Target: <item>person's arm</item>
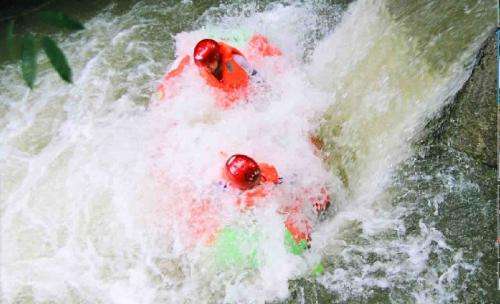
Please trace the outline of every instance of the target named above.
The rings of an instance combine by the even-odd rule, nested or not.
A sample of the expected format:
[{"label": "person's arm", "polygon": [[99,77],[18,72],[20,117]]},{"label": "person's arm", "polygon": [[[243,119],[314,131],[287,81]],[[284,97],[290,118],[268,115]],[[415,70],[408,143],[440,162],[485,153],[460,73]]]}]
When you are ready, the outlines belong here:
[{"label": "person's arm", "polygon": [[166,81],[181,74],[186,66],[188,65],[190,60],[190,56],[188,55],[186,55],[180,62],[178,66],[174,69],[169,72],[164,76],[163,81]]},{"label": "person's arm", "polygon": [[234,53],[233,58],[238,65],[239,65],[246,71],[249,76],[255,76],[257,73],[257,71],[251,67],[245,57],[239,54],[235,54]]},{"label": "person's arm", "polygon": [[249,44],[250,49],[257,54],[258,54],[263,57],[274,56],[281,56],[282,54],[281,50],[274,46],[269,42],[267,38],[259,34],[256,34],[250,39]]},{"label": "person's arm", "polygon": [[186,55],[179,63],[179,65],[174,69],[170,71],[163,77],[162,81],[159,85],[158,87],[158,91],[161,95],[161,97],[163,97],[165,93],[167,82],[171,79],[180,75],[184,70],[187,65],[189,65],[190,60],[190,56]]}]

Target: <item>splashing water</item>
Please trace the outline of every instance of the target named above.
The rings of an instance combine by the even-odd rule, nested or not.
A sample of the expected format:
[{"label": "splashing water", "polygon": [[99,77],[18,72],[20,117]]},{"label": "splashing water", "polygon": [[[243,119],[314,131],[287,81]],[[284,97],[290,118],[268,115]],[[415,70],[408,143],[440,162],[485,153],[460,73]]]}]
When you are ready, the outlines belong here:
[{"label": "splashing water", "polygon": [[[470,73],[472,57],[490,30],[493,23],[474,23],[462,29],[453,29],[453,17],[433,42],[442,48],[457,31],[463,38],[454,40],[454,52],[438,54],[434,45],[421,45],[422,38],[406,24],[433,7],[423,0],[421,7],[404,6],[404,11],[390,1],[357,1],[347,7],[322,1],[314,4],[288,3],[216,5],[202,13],[191,1],[172,5],[142,1],[124,13],[115,13],[112,6],[86,23],[86,30],[60,41],[75,70],[75,86],[63,85],[52,71],[43,68],[34,92],[25,88],[14,66],[6,65],[0,70],[1,184],[0,192],[2,231],[2,300],[6,302],[202,303],[207,302],[261,302],[287,298],[289,280],[308,275],[312,266],[320,260],[332,261],[318,281],[343,302],[373,288],[399,290],[416,303],[452,301],[458,288],[453,286],[459,269],[471,274],[477,266],[463,261],[460,252],[451,248],[438,230],[421,223],[419,235],[399,239],[406,229],[400,218],[406,211],[405,206],[392,207],[387,189],[397,165],[411,154],[410,144],[433,115],[456,93]],[[188,52],[199,39],[215,29],[223,34],[234,28],[256,31],[268,37],[285,54],[257,66],[266,84],[257,86],[249,101],[227,110],[217,108],[211,91],[193,69],[186,72],[177,82],[179,93],[170,101],[147,107],[159,79],[174,56]],[[212,246],[189,241],[188,222],[183,211],[202,200],[212,201],[209,209],[222,223],[250,231],[249,244],[257,237],[255,263],[250,267],[220,268]],[[243,213],[234,207],[235,192],[220,190],[220,171],[228,155],[241,152],[276,166],[284,181],[279,190],[264,199],[263,206]],[[293,199],[299,189],[315,189],[327,186],[335,206],[315,227],[311,249],[299,257],[288,252],[283,242],[283,216],[276,212],[281,202]],[[455,6],[467,7],[466,16],[490,16],[495,4],[466,1]],[[443,259],[451,255],[451,262],[434,265],[449,268],[439,277],[427,264],[432,253]],[[308,138],[315,132],[322,138],[323,156],[316,153]],[[370,255],[377,263],[365,263]],[[40,58],[43,67],[48,59]]]}]

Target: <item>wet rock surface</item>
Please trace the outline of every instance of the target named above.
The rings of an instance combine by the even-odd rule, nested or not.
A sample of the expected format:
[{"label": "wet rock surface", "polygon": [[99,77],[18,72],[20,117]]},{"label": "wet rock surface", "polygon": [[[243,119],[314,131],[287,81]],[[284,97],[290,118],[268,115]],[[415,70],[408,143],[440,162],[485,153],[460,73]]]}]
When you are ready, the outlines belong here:
[{"label": "wet rock surface", "polygon": [[[478,56],[477,64],[470,78],[448,106],[443,109],[440,115],[429,122],[424,136],[414,144],[414,155],[400,166],[389,190],[394,208],[402,206],[405,212],[399,216],[405,227],[405,232],[392,238],[409,239],[413,236],[432,231],[445,239],[445,245],[433,239],[434,249],[428,253],[425,269],[412,281],[400,282],[399,288],[367,288],[364,295],[341,299],[339,295],[328,290],[313,277],[303,278],[290,282],[291,295],[284,303],[360,303],[415,302],[412,294],[428,288],[420,277],[434,277],[438,283],[429,298],[436,296],[446,302],[457,303],[496,303],[496,256],[495,252],[496,224],[495,215],[497,163],[495,138],[496,128],[496,52],[493,34],[486,42]],[[326,262],[328,271],[332,273],[336,268],[349,267],[341,257],[330,257]],[[377,262],[377,257],[361,256],[364,263],[372,265]],[[354,243],[376,242],[376,240],[357,239]],[[401,263],[410,258],[402,256]]]},{"label": "wet rock surface", "polygon": [[478,57],[479,60],[470,78],[457,95],[452,103],[443,110],[441,116],[430,122],[427,127],[428,135],[415,145],[416,156],[407,161],[402,167],[396,183],[397,193],[395,202],[414,201],[413,212],[404,219],[409,230],[418,230],[418,222],[422,221],[436,227],[445,237],[447,244],[457,252],[463,254],[463,260],[476,268],[466,276],[461,270],[454,284],[462,287],[455,301],[461,303],[496,303],[496,256],[495,252],[496,224],[495,216],[497,163],[495,138],[497,109],[496,104],[496,52],[494,35],[487,40]]},{"label": "wet rock surface", "polygon": [[496,110],[495,106],[496,94],[495,86],[496,80],[495,65],[496,67],[495,44],[493,35],[488,40],[478,56],[479,61],[470,78],[462,90],[458,93],[454,102],[443,110],[442,118],[430,123],[428,129],[433,130],[433,134],[427,140],[429,143],[444,144],[448,147],[465,153],[479,162],[490,167],[495,167],[497,162],[496,153]]}]

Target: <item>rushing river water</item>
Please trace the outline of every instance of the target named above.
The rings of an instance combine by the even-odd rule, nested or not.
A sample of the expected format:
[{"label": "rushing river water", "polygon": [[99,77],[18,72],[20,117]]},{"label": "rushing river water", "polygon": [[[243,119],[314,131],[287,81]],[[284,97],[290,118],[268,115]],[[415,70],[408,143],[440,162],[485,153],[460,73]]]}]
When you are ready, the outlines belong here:
[{"label": "rushing river water", "polygon": [[[323,287],[337,302],[345,302],[388,289],[391,295],[384,301],[430,303],[453,302],[480,266],[476,260],[464,259],[461,250],[452,246],[437,228],[420,221],[417,232],[408,236],[406,217],[420,198],[409,201],[399,191],[408,185],[394,177],[399,164],[413,155],[411,145],[427,124],[461,87],[472,71],[474,56],[494,26],[496,1],[356,1],[349,4],[325,1],[218,4],[189,1],[142,1],[136,4],[110,5],[85,22],[86,30],[58,38],[74,70],[74,85],[64,84],[48,66],[47,58],[40,56],[41,71],[34,90],[29,90],[22,82],[16,66],[6,64],[0,69],[1,279],[2,300],[7,303],[257,303],[286,299],[290,294],[289,280],[305,277]],[[283,57],[259,66],[259,72],[266,82],[248,102],[225,111],[214,106],[212,94],[195,73],[188,72],[179,82],[180,93],[172,100],[155,107],[151,103],[158,81],[179,53],[189,50],[196,41],[208,34],[230,36],[239,30],[260,32],[283,51]],[[187,221],[181,210],[196,198],[210,198],[225,223],[258,233],[255,255],[258,262],[253,267],[221,266],[212,246],[186,241]],[[240,152],[276,165],[284,181],[280,193],[265,198],[265,206],[243,214],[230,206],[231,193],[218,191],[216,184],[225,155]],[[276,210],[280,200],[293,199],[294,189],[326,186],[332,198],[332,207],[315,225],[310,250],[300,256],[289,253],[283,244],[282,217]],[[315,132],[323,145],[323,153],[316,153],[308,139]],[[326,273],[311,278],[311,269],[322,260]],[[448,180],[460,192],[475,186]],[[437,209],[443,197],[428,195],[429,203]]]}]

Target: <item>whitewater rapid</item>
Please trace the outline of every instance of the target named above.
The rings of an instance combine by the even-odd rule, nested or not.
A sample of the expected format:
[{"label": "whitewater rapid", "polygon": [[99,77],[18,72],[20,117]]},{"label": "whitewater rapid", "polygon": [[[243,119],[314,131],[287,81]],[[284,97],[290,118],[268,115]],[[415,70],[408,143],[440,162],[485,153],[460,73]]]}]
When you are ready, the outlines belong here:
[{"label": "whitewater rapid", "polygon": [[[289,280],[310,276],[311,267],[322,260],[327,272],[315,280],[345,301],[371,288],[408,288],[413,301],[422,303],[450,301],[456,292],[453,280],[460,268],[471,274],[476,266],[462,261],[460,253],[449,247],[440,232],[422,223],[420,235],[399,239],[406,229],[399,217],[406,209],[392,206],[387,188],[398,164],[412,154],[410,143],[418,137],[426,122],[444,106],[468,78],[475,53],[490,30],[490,26],[477,26],[474,36],[444,70],[435,68],[412,36],[391,15],[385,1],[356,1],[346,8],[323,1],[313,4],[289,3],[217,5],[197,17],[192,1],[172,5],[145,0],[124,13],[115,13],[112,6],[84,24],[87,30],[59,39],[74,69],[74,85],[63,84],[51,69],[43,69],[33,91],[25,87],[14,65],[5,65],[0,70],[1,278],[2,302],[105,303],[259,303],[289,297]],[[259,72],[265,80],[265,86],[256,88],[257,95],[227,111],[214,106],[213,93],[193,69],[179,79],[180,92],[174,99],[153,107],[156,84],[178,54],[188,52],[192,45],[214,28],[223,33],[239,28],[250,29],[269,38],[285,55],[260,67]],[[185,244],[185,219],[176,212],[193,197],[210,198],[226,223],[259,232],[260,240],[258,250],[259,268],[223,269],[214,264],[214,253],[210,246]],[[276,166],[284,181],[280,194],[265,198],[266,207],[243,213],[230,205],[234,194],[219,191],[220,170],[228,155],[240,152]],[[332,210],[316,224],[310,249],[302,257],[289,254],[283,243],[283,218],[276,211],[280,202],[293,198],[295,188],[312,188],[326,186],[332,198]],[[443,278],[428,270],[431,255],[446,251],[455,256]],[[325,148],[319,155],[310,142],[311,133],[321,137]],[[380,263],[367,265],[358,253],[379,255]],[[364,240],[377,235],[379,241],[362,246],[350,241],[357,236]],[[415,288],[410,285],[422,279],[426,281]],[[332,260],[346,261],[338,268]],[[40,62],[46,65],[48,60],[40,55]]]}]

